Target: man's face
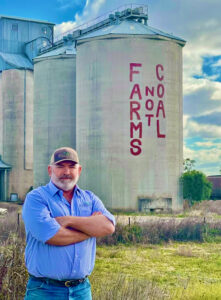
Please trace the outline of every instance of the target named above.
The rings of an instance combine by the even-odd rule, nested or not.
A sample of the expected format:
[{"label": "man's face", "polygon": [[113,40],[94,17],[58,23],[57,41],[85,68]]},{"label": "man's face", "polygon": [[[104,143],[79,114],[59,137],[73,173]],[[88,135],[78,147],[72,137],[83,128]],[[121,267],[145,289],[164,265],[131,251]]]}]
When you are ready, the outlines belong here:
[{"label": "man's face", "polygon": [[59,188],[64,191],[69,191],[73,189],[77,182],[79,178],[81,171],[81,167],[80,165],[70,161],[64,161],[57,164],[48,166],[48,170],[49,176],[50,176],[53,183]]}]

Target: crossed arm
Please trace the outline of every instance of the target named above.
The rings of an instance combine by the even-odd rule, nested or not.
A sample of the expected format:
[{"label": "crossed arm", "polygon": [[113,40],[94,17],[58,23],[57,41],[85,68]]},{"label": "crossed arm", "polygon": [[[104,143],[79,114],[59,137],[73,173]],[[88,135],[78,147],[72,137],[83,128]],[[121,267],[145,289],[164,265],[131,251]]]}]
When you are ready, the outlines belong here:
[{"label": "crossed arm", "polygon": [[52,238],[47,241],[48,244],[55,245],[67,245],[72,244],[83,241],[91,237],[99,237],[114,233],[115,228],[112,222],[107,218],[99,212],[95,212],[92,216],[86,217],[81,217],[67,216],[57,217],[56,220],[61,226],[59,230]]}]

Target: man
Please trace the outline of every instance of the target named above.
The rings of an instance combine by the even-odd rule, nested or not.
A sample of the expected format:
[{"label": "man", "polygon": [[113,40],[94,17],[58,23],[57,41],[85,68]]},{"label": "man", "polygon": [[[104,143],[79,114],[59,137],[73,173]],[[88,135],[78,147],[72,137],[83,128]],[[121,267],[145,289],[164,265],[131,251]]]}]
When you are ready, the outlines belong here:
[{"label": "man", "polygon": [[57,149],[52,155],[48,171],[51,181],[45,186],[40,187],[28,193],[24,204],[22,213],[26,231],[27,241],[25,256],[26,266],[30,275],[27,286],[25,299],[54,300],[78,299],[87,300],[92,299],[89,279],[86,277],[91,274],[94,266],[96,247],[96,237],[104,236],[113,233],[115,229],[114,225],[115,223],[114,217],[107,211],[99,198],[91,192],[82,190],[77,185],[82,168],[79,163],[78,154],[74,149],[66,147]]}]

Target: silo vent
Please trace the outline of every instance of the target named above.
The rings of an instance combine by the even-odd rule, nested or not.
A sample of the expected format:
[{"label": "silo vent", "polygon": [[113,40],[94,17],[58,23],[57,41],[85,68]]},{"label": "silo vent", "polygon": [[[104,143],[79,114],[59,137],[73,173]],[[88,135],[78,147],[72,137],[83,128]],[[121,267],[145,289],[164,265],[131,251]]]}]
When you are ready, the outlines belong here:
[{"label": "silo vent", "polygon": [[68,44],[66,45],[72,44],[74,37],[73,39],[73,34],[68,34],[68,35],[63,37],[64,44]]},{"label": "silo vent", "polygon": [[121,13],[117,11],[116,13],[115,11],[116,23],[117,24],[121,23],[120,22]]},{"label": "silo vent", "polygon": [[110,20],[113,21],[115,20],[115,18],[114,14],[110,14],[109,17]]},{"label": "silo vent", "polygon": [[72,35],[73,35],[74,38],[76,38],[80,36],[81,34],[81,30],[79,29],[75,31],[74,31]]}]

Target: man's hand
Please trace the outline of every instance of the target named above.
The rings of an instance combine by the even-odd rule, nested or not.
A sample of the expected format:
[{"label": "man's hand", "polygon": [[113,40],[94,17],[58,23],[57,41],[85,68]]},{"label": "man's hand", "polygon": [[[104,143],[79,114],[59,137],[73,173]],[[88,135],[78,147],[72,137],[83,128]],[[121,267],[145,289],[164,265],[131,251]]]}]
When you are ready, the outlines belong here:
[{"label": "man's hand", "polygon": [[81,232],[82,232],[92,237],[99,237],[111,234],[115,231],[115,228],[112,222],[100,212],[99,211],[95,212],[90,216],[88,217],[69,216],[57,217],[55,218],[60,225],[65,228],[69,227]]},{"label": "man's hand", "polygon": [[[62,217],[57,217],[55,218],[58,223],[63,227],[65,227],[65,228],[70,226],[70,221],[71,223],[70,216],[60,216]],[[97,211],[93,213],[92,216],[101,215],[102,215],[102,213],[98,211]]]},{"label": "man's hand", "polygon": [[102,215],[102,213],[98,211],[95,212],[91,215],[93,216],[98,215]]}]

